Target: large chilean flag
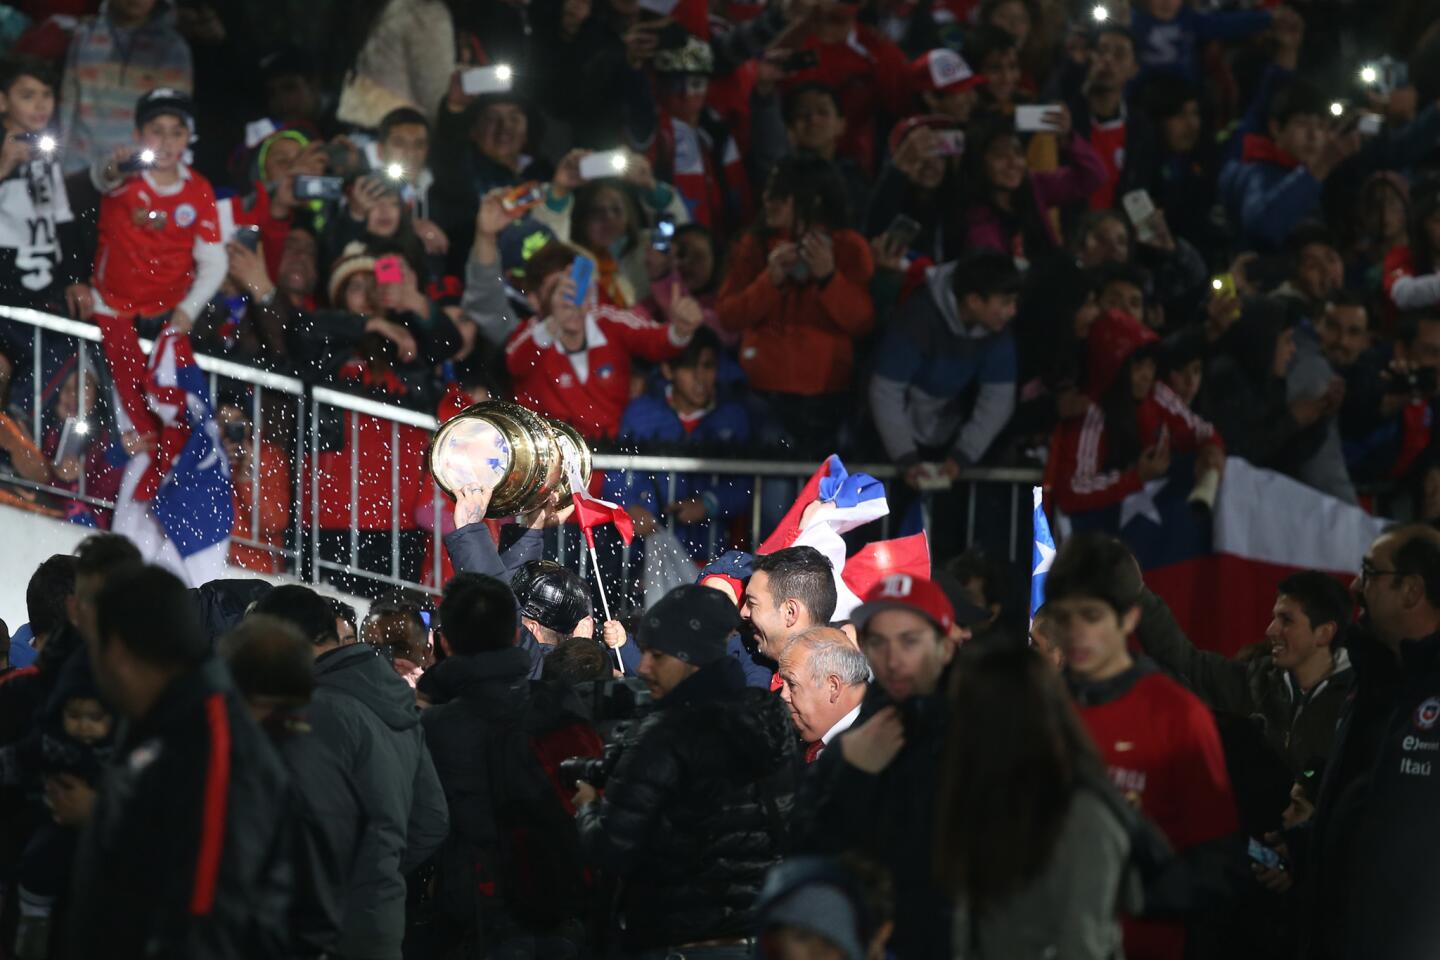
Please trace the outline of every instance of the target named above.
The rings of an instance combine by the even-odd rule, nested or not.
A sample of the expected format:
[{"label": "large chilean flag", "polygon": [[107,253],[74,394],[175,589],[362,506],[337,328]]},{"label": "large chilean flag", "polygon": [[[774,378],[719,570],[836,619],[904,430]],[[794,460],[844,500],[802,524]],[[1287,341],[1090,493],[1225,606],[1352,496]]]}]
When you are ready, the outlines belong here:
[{"label": "large chilean flag", "polygon": [[1176,458],[1170,472],[1114,507],[1066,517],[1062,527],[1074,531],[1103,530],[1115,533],[1130,546],[1143,568],[1147,585],[1166,600],[1180,625],[1197,645],[1229,654],[1264,638],[1279,581],[1292,572],[1312,568],[1347,579],[1357,573],[1367,548],[1389,522],[1273,471],[1260,469],[1239,458],[1229,457],[1213,512],[1197,510],[1187,501],[1193,487],[1193,457]]}]

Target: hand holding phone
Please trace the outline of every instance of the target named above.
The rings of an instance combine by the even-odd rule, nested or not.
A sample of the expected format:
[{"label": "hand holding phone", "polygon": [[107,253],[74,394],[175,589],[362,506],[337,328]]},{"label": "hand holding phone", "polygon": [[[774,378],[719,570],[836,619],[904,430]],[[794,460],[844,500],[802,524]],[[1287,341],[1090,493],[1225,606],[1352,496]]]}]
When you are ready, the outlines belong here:
[{"label": "hand holding phone", "polygon": [[261,238],[261,232],[259,227],[254,225],[242,225],[237,227],[233,239],[235,243],[253,253],[258,251]]},{"label": "hand holding phone", "polygon": [[311,200],[338,201],[343,196],[344,178],[336,176],[301,175],[294,177],[294,193],[297,200]]},{"label": "hand holding phone", "polygon": [[603,178],[623,176],[629,164],[627,152],[623,148],[591,153],[579,159],[578,170],[582,180],[591,180]]},{"label": "hand holding phone", "polygon": [[1065,109],[1062,104],[1019,105],[1015,108],[1015,129],[1020,132],[1043,132],[1062,133],[1064,128],[1063,118]]},{"label": "hand holding phone", "polygon": [[517,217],[536,206],[544,199],[544,185],[533,181],[516,186],[501,196],[500,203],[505,212],[513,217]]},{"label": "hand holding phone", "polygon": [[574,287],[574,294],[567,300],[573,305],[579,307],[585,305],[589,295],[595,268],[595,261],[587,256],[577,256],[572,265],[569,277]]},{"label": "hand holding phone", "polygon": [[507,65],[501,64],[496,66],[474,67],[464,70],[460,76],[461,91],[468,96],[476,96],[493,93],[508,93],[513,87],[513,69]]}]

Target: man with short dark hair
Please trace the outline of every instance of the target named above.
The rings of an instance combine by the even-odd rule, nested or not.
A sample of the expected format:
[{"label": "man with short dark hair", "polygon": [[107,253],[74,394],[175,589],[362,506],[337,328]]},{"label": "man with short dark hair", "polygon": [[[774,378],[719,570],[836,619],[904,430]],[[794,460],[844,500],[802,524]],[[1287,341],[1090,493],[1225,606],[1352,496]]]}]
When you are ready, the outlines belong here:
[{"label": "man with short dark hair", "polygon": [[255,613],[220,640],[217,648],[252,715],[287,768],[294,791],[295,847],[294,852],[295,894],[288,922],[298,956],[320,958],[333,953],[339,941],[345,892],[363,825],[362,803],[355,782],[334,754],[315,735],[304,715],[314,690],[313,657],[309,643],[292,624],[272,616]]},{"label": "man with short dark hair", "polygon": [[1105,210],[1119,206],[1119,200],[1132,190],[1152,188],[1158,178],[1158,139],[1148,114],[1142,110],[1128,110],[1125,91],[1139,73],[1134,37],[1126,26],[1114,21],[1106,21],[1097,27],[1090,38],[1086,73],[1069,101],[1075,132],[1089,142],[1100,158],[1106,172],[1105,183],[1091,195],[1089,205],[1091,210]]},{"label": "man with short dark hair", "polygon": [[780,696],[789,707],[797,731],[806,745],[804,761],[811,764],[829,744],[852,725],[858,717],[868,686],[870,671],[865,657],[841,630],[829,626],[809,629],[797,636],[780,658],[777,671],[782,681]]},{"label": "man with short dark hair", "polygon": [[[74,556],[56,554],[41,563],[31,577],[26,589],[26,606],[31,635],[30,645],[37,651],[43,650],[48,639],[65,625],[69,599],[75,593],[76,563]],[[15,665],[22,667],[29,666],[29,662]]]},{"label": "man with short dark hair", "polygon": [[602,745],[569,690],[530,680],[531,656],[520,646],[515,597],[501,580],[475,574],[460,574],[447,584],[439,609],[439,643],[447,655],[421,680],[421,691],[433,705],[421,715],[427,741],[452,817],[452,829],[439,854],[436,895],[441,916],[429,947],[437,956],[461,943],[480,943],[499,951],[524,949],[533,956],[568,956],[582,941],[581,866],[569,799],[555,779],[560,759],[600,755]]},{"label": "man with short dark hair", "polygon": [[776,662],[794,637],[807,629],[828,625],[838,600],[830,561],[814,547],[798,546],[755,557],[739,615],[751,624],[759,654]]},{"label": "man with short dark hair", "polygon": [[799,802],[798,851],[833,854],[850,849],[888,867],[897,884],[897,917],[891,948],[900,960],[950,956],[951,901],[933,882],[933,829],[941,752],[946,728],[945,675],[956,649],[952,638],[953,608],[941,588],[929,580],[896,573],[873,587],[852,615],[860,635],[860,648],[875,675],[854,725],[838,739],[839,749],[825,749],[808,769]]},{"label": "man with short dark hair", "polygon": [[739,622],[734,605],[717,591],[689,584],[675,588],[643,615],[637,639],[643,652],[639,673],[658,703],[628,735],[601,797],[591,784],[580,782],[575,796],[580,841],[590,862],[609,871],[623,883],[617,918],[629,957],[658,960],[678,954],[698,960],[742,960],[753,955],[753,908],[767,869],[779,860],[787,845],[797,764],[794,729],[783,702],[765,692],[746,687],[740,665],[727,654],[727,640]]},{"label": "man with short dark hair", "polygon": [[1440,883],[1433,868],[1434,852],[1439,848],[1440,768],[1440,533],[1427,525],[1415,524],[1389,529],[1372,544],[1351,587],[1364,612],[1349,643],[1358,682],[1337,729],[1335,749],[1327,762],[1312,826],[1288,835],[1301,885],[1302,956],[1319,960],[1399,960],[1429,955],[1440,940]]},{"label": "man with short dark hair", "polygon": [[[925,289],[910,298],[887,330],[877,349],[874,374],[869,392],[876,425],[890,458],[905,471],[906,482],[915,487],[922,480],[921,459],[935,459],[953,480],[962,465],[974,464],[982,457],[1013,414],[1017,371],[1015,341],[1009,326],[1016,312],[1019,275],[1010,256],[987,251],[970,254],[958,261],[929,269]],[[972,384],[978,385],[974,401],[966,406],[961,399]]]},{"label": "man with short dark hair", "polygon": [[1241,717],[1263,716],[1265,739],[1288,761],[1292,775],[1301,773],[1315,757],[1328,757],[1340,713],[1353,688],[1355,678],[1342,642],[1353,604],[1338,580],[1319,571],[1303,571],[1287,576],[1279,584],[1271,621],[1265,632],[1270,651],[1244,660],[1228,658],[1216,652],[1197,649],[1178,627],[1163,600],[1146,588],[1140,597],[1141,617],[1135,634],[1141,649],[1218,712]]},{"label": "man with short dark hair", "polygon": [[[1046,582],[1046,605],[1056,642],[1065,655],[1067,677],[1076,705],[1118,789],[1161,829],[1178,853],[1233,834],[1237,827],[1236,811],[1219,735],[1213,718],[1199,699],[1159,671],[1149,659],[1136,660],[1129,652],[1128,639],[1141,619],[1143,584],[1138,566],[1125,546],[1113,538],[1091,534],[1072,537],[1059,549]],[[1180,923],[1152,920],[1125,921],[1125,956],[1155,960],[1180,956],[1186,932]]]},{"label": "man with short dark hair", "polygon": [[426,860],[441,844],[449,827],[446,801],[425,743],[415,694],[370,644],[340,645],[330,604],[308,587],[291,584],[277,587],[256,604],[253,613],[273,615],[294,625],[311,644],[316,688],[308,715],[316,736],[333,752],[354,781],[364,806],[365,823],[346,890],[338,954],[350,960],[399,960],[405,927],[406,875]]},{"label": "man with short dark hair", "polygon": [[279,956],[288,954],[287,924],[293,889],[291,858],[293,824],[286,812],[289,778],[211,650],[181,580],[156,566],[125,569],[112,575],[97,599],[97,633],[86,640],[95,680],[108,701],[126,720],[77,855],[66,949],[67,956],[162,957]]}]

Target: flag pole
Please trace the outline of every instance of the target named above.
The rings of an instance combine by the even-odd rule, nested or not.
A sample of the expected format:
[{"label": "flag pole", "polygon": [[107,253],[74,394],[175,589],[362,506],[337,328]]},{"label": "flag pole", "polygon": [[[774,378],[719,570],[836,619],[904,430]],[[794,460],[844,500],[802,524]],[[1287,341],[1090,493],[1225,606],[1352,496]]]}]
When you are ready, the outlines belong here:
[{"label": "flag pole", "polygon": [[[603,611],[607,623],[613,619],[611,615],[601,573],[599,569],[598,558],[593,541],[586,535],[587,545],[596,584],[599,591]],[[624,664],[620,654],[618,648],[612,648],[612,653],[623,676],[624,670]],[[604,641],[604,629],[602,625],[602,644]]]}]

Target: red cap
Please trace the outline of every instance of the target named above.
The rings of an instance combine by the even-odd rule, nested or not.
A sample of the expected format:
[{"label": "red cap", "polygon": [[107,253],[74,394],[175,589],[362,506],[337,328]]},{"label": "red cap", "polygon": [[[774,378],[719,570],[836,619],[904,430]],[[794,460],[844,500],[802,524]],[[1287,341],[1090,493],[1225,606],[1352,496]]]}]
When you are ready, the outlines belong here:
[{"label": "red cap", "polygon": [[959,124],[951,117],[939,114],[923,114],[909,117],[895,124],[888,139],[888,152],[892,155],[896,153],[906,137],[915,129],[925,127],[939,130],[952,129],[959,129]]},{"label": "red cap", "polygon": [[964,59],[957,53],[947,48],[939,48],[923,54],[912,63],[910,69],[912,83],[916,92],[938,92],[969,89],[987,81],[983,75],[975,73]]},{"label": "red cap", "polygon": [[936,626],[942,634],[948,633],[955,622],[953,606],[943,590],[931,580],[906,574],[892,574],[880,580],[865,596],[863,603],[852,612],[851,617],[858,630],[863,630],[871,617],[886,610],[903,609],[918,613]]}]

